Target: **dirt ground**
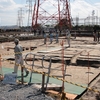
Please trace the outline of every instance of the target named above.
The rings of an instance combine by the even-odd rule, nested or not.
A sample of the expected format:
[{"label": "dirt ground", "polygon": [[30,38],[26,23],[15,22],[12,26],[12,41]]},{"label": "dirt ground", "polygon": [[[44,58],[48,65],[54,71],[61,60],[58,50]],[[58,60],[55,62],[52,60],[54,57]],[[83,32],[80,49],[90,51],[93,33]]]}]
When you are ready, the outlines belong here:
[{"label": "dirt ground", "polygon": [[[91,50],[89,57],[90,57],[88,62],[94,60],[99,62],[100,58],[100,44],[93,41],[93,38],[89,37],[77,37],[75,40],[72,36],[71,43],[71,47],[69,48],[65,48],[65,58],[69,60],[70,59],[76,54],[84,50],[90,51]],[[67,64],[65,75],[66,74],[68,75],[65,78],[67,81],[79,84],[88,84],[100,73],[100,67],[92,67],[89,62],[85,66],[78,64],[80,65]],[[55,39],[51,45],[48,38],[47,40],[47,44],[44,45],[43,40],[43,39],[38,40],[34,40],[20,41],[20,44],[26,49],[23,52],[23,56],[24,58],[26,54],[31,53],[36,54],[53,55],[57,54],[55,55],[59,56],[58,58],[62,60],[61,55],[62,57],[62,52],[61,50],[43,53],[37,53],[40,51],[54,49],[56,47],[61,47],[61,44],[60,44],[62,40],[64,41],[64,45],[68,47],[67,40],[60,38],[59,41],[59,43],[56,43]],[[5,42],[0,44],[0,50],[2,61],[1,63],[3,67],[8,67],[13,68],[14,66],[14,60],[10,61],[4,60],[10,58],[14,58],[14,54],[13,50],[7,50],[7,47],[14,47],[14,42]],[[87,91],[81,98],[81,100],[100,100],[100,94],[96,93],[96,92],[91,91]],[[50,74],[57,75],[62,75],[62,63],[56,62],[57,63],[52,63],[52,68],[57,68],[59,66],[58,70],[52,70],[52,73]],[[97,89],[99,92],[100,93],[100,76],[99,74],[97,81],[96,79],[95,81],[96,82],[89,86],[92,87],[93,89]],[[83,53],[77,57],[78,60],[82,59],[84,61],[83,59],[88,59],[88,55],[85,51],[85,53]],[[37,60],[35,63],[39,65],[41,65],[41,60]],[[31,47],[37,47],[36,49],[32,50],[28,49]],[[48,71],[46,70],[35,68],[36,69],[40,71]],[[45,62],[45,66],[48,66],[49,63],[47,62]],[[25,66],[28,66],[26,63]],[[93,64],[95,64],[94,62]]]},{"label": "dirt ground", "polygon": [[[100,91],[99,93],[95,91],[96,92],[88,90],[87,91],[81,98],[83,100],[100,100]],[[100,76],[96,83],[92,86],[92,89],[98,89],[99,92],[100,90]]]}]

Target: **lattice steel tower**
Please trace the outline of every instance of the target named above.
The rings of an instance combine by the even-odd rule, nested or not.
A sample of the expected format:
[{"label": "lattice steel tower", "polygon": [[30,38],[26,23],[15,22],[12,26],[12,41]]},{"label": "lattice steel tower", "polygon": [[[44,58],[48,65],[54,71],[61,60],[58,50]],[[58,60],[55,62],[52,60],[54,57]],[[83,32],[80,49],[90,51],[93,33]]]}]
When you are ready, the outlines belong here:
[{"label": "lattice steel tower", "polygon": [[27,26],[31,26],[32,22],[32,11],[33,13],[32,8],[33,5],[32,4],[33,0],[26,0],[26,3],[28,3],[28,21]]},{"label": "lattice steel tower", "polygon": [[35,27],[36,28],[38,24],[43,26],[44,24],[44,26],[47,25],[52,25],[54,26],[59,24],[61,26],[64,24],[66,24],[70,30],[71,28],[71,19],[70,6],[70,2],[67,0],[35,0],[34,5],[33,12],[32,23],[32,27]]},{"label": "lattice steel tower", "polygon": [[21,27],[23,26],[23,9],[21,7],[18,11],[18,16],[17,25]]}]

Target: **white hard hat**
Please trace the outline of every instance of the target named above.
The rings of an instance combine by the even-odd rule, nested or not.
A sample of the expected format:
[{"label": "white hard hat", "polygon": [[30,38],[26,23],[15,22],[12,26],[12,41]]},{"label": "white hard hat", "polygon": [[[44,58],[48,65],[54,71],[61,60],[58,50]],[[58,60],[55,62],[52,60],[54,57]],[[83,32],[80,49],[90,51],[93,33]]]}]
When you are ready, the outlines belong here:
[{"label": "white hard hat", "polygon": [[19,42],[19,39],[15,39],[14,42],[17,43]]}]

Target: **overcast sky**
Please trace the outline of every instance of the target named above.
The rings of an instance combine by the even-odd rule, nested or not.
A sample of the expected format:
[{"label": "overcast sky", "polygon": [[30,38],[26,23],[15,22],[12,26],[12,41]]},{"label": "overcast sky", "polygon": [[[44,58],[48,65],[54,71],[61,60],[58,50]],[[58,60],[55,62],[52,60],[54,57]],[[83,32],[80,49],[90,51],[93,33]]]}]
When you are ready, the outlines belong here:
[{"label": "overcast sky", "polygon": [[[21,7],[23,10],[23,25],[26,26],[27,26],[28,18],[27,19],[28,14],[27,10],[28,10],[26,1],[30,1],[28,0],[0,0],[0,26],[15,25],[17,24],[18,15],[18,11]],[[92,12],[94,9],[95,14],[93,15],[100,17],[100,0],[70,0],[71,8],[71,14],[72,18],[78,17],[83,18],[90,16],[92,16]],[[51,12],[52,10],[52,8],[50,8]],[[49,8],[49,7],[47,8],[48,10]],[[53,0],[49,0],[51,1]]]}]

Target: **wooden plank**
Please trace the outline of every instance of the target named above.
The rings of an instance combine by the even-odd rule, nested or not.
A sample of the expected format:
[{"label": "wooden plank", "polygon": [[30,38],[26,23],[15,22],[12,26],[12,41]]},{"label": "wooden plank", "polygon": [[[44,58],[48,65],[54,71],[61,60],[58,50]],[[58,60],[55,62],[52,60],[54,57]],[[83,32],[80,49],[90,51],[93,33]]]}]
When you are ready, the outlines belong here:
[{"label": "wooden plank", "polygon": [[[71,100],[75,100],[75,99],[77,96],[78,95],[67,93],[66,94],[66,98],[67,98]],[[46,90],[46,92],[51,93],[57,95],[61,94],[60,93],[56,91],[52,90]]]},{"label": "wooden plank", "polygon": [[46,53],[56,51],[63,49],[60,47],[58,48],[51,48],[47,50],[38,51],[38,53]]}]

